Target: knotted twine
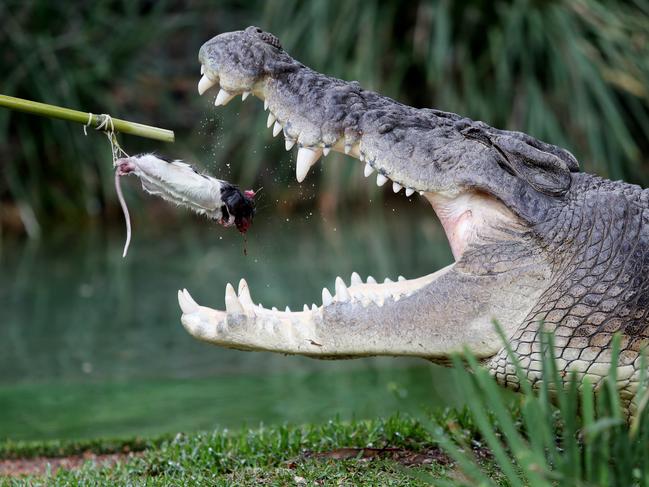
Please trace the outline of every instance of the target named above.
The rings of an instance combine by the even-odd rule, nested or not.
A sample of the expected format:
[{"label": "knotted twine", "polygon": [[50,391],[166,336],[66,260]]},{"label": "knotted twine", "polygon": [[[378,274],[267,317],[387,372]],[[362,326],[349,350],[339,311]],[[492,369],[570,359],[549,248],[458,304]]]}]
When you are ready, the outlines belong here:
[{"label": "knotted twine", "polygon": [[[97,115],[99,122],[95,128],[95,130],[103,131],[107,137],[111,147],[112,161],[115,168],[115,187],[119,202],[125,219],[126,229],[126,239],[123,251],[122,257],[125,258],[127,254],[131,239],[131,224],[129,211],[121,188],[119,171],[117,169],[117,160],[124,157],[130,157],[121,147],[117,139],[112,117],[108,114]],[[93,119],[93,114],[88,112],[88,122],[83,126],[84,135],[87,135],[87,127],[91,126]]]}]

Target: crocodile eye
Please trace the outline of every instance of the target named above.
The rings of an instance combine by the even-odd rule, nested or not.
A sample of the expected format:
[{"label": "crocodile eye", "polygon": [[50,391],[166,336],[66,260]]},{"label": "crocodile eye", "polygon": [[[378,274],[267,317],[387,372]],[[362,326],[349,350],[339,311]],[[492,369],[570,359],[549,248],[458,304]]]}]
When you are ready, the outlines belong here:
[{"label": "crocodile eye", "polygon": [[270,45],[279,49],[283,49],[278,38],[274,35],[268,32],[262,31],[264,30],[258,27],[250,26],[244,31],[249,35],[256,37],[260,39],[264,42]]}]

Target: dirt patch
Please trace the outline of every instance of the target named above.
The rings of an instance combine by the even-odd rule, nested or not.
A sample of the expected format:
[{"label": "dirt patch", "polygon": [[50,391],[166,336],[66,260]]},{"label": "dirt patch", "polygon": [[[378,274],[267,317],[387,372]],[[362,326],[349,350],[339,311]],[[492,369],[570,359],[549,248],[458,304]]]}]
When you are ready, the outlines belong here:
[{"label": "dirt patch", "polygon": [[111,466],[121,461],[125,461],[134,456],[139,455],[135,453],[95,454],[88,452],[83,454],[63,457],[38,457],[19,459],[0,459],[0,477],[5,476],[38,475],[44,475],[49,469],[53,474],[60,469],[70,470],[80,468],[84,463],[89,461],[98,466]]},{"label": "dirt patch", "polygon": [[338,448],[338,449],[322,452],[305,452],[304,457],[309,458],[339,460],[348,460],[352,459],[369,460],[377,458],[384,459],[390,459],[405,466],[412,466],[430,464],[434,463],[444,465],[448,465],[452,463],[451,459],[439,448],[431,448],[417,452],[402,448]]}]

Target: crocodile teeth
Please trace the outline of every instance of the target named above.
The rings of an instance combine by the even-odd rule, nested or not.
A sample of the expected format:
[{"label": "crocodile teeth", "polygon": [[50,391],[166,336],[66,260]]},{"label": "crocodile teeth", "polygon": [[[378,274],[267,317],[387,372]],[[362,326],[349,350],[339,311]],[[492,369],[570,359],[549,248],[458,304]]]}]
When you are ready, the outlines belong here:
[{"label": "crocodile teeth", "polygon": [[339,301],[344,302],[348,301],[352,298],[342,278],[337,277],[335,281],[336,296]]},{"label": "crocodile teeth", "polygon": [[296,175],[297,181],[301,183],[304,180],[310,169],[318,160],[322,153],[322,149],[313,149],[301,147],[298,152],[296,168]]},{"label": "crocodile teeth", "polygon": [[285,312],[286,312],[290,313],[291,311],[290,307],[287,305],[285,308]]},{"label": "crocodile teeth", "polygon": [[369,177],[374,171],[374,168],[368,163],[366,163],[364,169],[364,175],[365,177]]},{"label": "crocodile teeth", "polygon": [[369,275],[367,278],[367,283],[370,284],[376,284],[377,282],[374,278],[373,276]]},{"label": "crocodile teeth", "polygon": [[314,302],[313,304],[312,302],[311,311],[315,311],[314,312],[318,310],[318,308]]},{"label": "crocodile teeth", "polygon": [[303,306],[303,310],[304,312],[308,312],[309,310],[309,308],[307,304],[304,304]]},{"label": "crocodile teeth", "polygon": [[275,137],[281,132],[283,128],[281,124],[275,120],[272,133],[273,135],[273,137]]},{"label": "crocodile teeth", "polygon": [[295,144],[295,140],[287,139],[285,139],[285,148],[288,152]]},{"label": "crocodile teeth", "polygon": [[210,79],[204,74],[203,74],[198,84],[198,91],[199,95],[200,95],[204,94],[207,90],[214,86],[217,82]]},{"label": "crocodile teeth", "polygon": [[253,305],[252,299],[250,294],[249,287],[245,279],[241,279],[239,283],[238,290],[239,299],[242,305],[248,307]]},{"label": "crocodile teeth", "polygon": [[199,306],[193,299],[187,290],[183,289],[178,291],[178,301],[181,308],[184,314],[191,314],[199,310]]},{"label": "crocodile teeth", "polygon": [[225,90],[224,89],[220,89],[215,100],[214,105],[217,106],[224,106],[228,103],[233,99],[235,95],[231,94]]},{"label": "crocodile teeth", "polygon": [[398,281],[401,282],[406,281],[406,278],[404,276],[400,275],[398,277]]},{"label": "crocodile teeth", "polygon": [[360,144],[357,142],[350,145],[351,144],[346,144],[345,146],[346,154],[359,158],[362,161],[364,161],[365,157],[361,152],[360,148]]},{"label": "crocodile teeth", "polygon": [[384,280],[384,283],[392,283],[394,282],[390,279],[386,277]]},{"label": "crocodile teeth", "polygon": [[270,112],[268,116],[267,123],[267,128],[269,128],[275,123],[276,119],[275,115],[271,112]]},{"label": "crocodile teeth", "polygon": [[205,70],[205,66],[201,64],[200,73],[202,75],[204,75]]},{"label": "crocodile teeth", "polygon": [[264,111],[268,110],[269,106],[269,104],[267,100],[264,100]]},{"label": "crocodile teeth", "polygon": [[398,183],[397,182],[393,182],[392,188],[394,193],[398,193],[402,188],[402,186]]},{"label": "crocodile teeth", "polygon": [[324,147],[323,150],[323,155],[326,157],[330,152],[331,148],[329,147]]},{"label": "crocodile teeth", "polygon": [[414,195],[415,190],[411,188],[406,188],[406,189],[405,193],[407,197],[410,197],[413,193]]},{"label": "crocodile teeth", "polygon": [[351,284],[352,286],[361,284],[363,283],[361,278],[359,274],[357,272],[353,272],[351,275]]},{"label": "crocodile teeth", "polygon": [[226,311],[231,314],[240,314],[244,312],[243,308],[240,302],[232,285],[229,282],[226,287],[225,295],[225,299]]},{"label": "crocodile teeth", "polygon": [[323,288],[322,293],[322,295],[323,307],[332,304],[333,300],[333,298],[331,294],[327,288]]},{"label": "crocodile teeth", "polygon": [[388,178],[384,175],[379,173],[378,175],[377,173],[376,183],[379,187],[384,185],[388,180]]},{"label": "crocodile teeth", "polygon": [[242,94],[242,101],[244,101],[248,98],[251,93],[250,91],[244,91]]}]

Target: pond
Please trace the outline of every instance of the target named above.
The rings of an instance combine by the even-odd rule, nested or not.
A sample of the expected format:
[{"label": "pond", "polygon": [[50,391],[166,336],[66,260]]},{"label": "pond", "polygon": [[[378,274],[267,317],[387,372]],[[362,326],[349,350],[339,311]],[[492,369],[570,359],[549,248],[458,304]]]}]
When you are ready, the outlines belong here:
[{"label": "pond", "polygon": [[431,211],[415,201],[393,208],[388,202],[365,214],[345,215],[334,221],[308,211],[298,217],[283,217],[270,210],[260,215],[249,235],[245,257],[241,235],[195,218],[173,219],[161,226],[164,217],[136,213],[134,238],[127,259],[121,259],[123,236],[119,229],[83,228],[74,233],[51,235],[38,242],[3,241],[0,256],[0,438],[33,439],[139,436],[266,423],[326,421],[330,417],[363,418],[398,412],[420,413],[428,409],[461,404],[450,371],[422,360],[385,357],[346,361],[320,361],[299,357],[225,350],[196,341],[182,329],[176,291],[186,286],[200,304],[223,308],[225,283],[247,278],[254,300],[270,307],[301,309],[304,303],[319,302],[323,285],[332,289],[337,274],[348,282],[352,271],[378,278],[417,277],[449,263],[452,259],[446,240]]}]

